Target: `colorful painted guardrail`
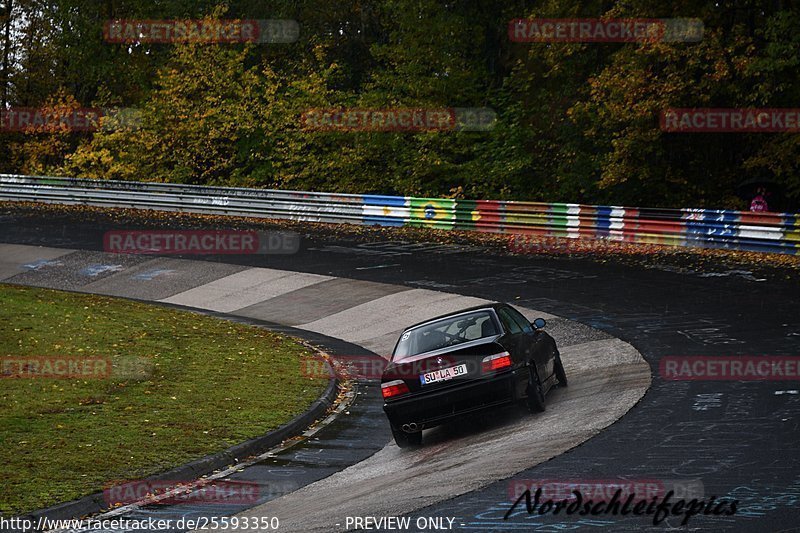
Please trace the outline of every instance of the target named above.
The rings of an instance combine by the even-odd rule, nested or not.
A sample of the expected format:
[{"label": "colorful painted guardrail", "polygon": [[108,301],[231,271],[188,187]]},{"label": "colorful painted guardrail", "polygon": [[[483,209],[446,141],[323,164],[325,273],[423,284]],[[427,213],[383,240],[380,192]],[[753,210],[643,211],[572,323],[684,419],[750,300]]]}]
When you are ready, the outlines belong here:
[{"label": "colorful painted guardrail", "polygon": [[761,213],[693,208],[678,209],[638,208],[561,203],[442,199],[364,195],[364,223],[397,226],[431,226],[443,229],[469,230],[549,237],[601,239],[634,243],[676,246],[720,248],[791,254],[800,254],[800,214],[774,213]]},{"label": "colorful painted guardrail", "polygon": [[728,249],[795,254],[800,253],[800,214],[778,213],[758,213],[690,208],[680,209],[642,208],[556,203],[428,198],[200,186],[145,182],[133,182],[8,175],[0,175],[0,201],[32,201],[207,213],[289,219],[299,221],[395,226],[413,226],[545,237],[580,239],[598,239],[631,243]]}]

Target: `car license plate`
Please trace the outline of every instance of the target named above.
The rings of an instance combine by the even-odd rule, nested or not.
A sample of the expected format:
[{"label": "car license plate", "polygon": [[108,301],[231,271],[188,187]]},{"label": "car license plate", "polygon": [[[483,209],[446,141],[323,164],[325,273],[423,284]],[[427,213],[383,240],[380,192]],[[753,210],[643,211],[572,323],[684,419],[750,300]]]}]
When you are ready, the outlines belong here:
[{"label": "car license plate", "polygon": [[431,383],[449,380],[459,376],[466,375],[467,373],[467,364],[462,364],[456,366],[437,370],[420,375],[420,380],[423,385]]}]

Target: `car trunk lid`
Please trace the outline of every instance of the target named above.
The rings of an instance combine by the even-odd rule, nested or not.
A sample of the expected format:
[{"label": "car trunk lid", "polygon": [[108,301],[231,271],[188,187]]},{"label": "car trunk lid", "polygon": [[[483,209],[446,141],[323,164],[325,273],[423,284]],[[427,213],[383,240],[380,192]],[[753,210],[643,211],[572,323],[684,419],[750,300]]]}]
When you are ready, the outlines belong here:
[{"label": "car trunk lid", "polygon": [[482,370],[482,362],[484,358],[505,352],[503,346],[497,342],[498,336],[493,336],[417,355],[411,356],[388,363],[382,378],[383,383],[402,381],[411,395],[425,391],[441,389],[487,377],[487,373]]}]

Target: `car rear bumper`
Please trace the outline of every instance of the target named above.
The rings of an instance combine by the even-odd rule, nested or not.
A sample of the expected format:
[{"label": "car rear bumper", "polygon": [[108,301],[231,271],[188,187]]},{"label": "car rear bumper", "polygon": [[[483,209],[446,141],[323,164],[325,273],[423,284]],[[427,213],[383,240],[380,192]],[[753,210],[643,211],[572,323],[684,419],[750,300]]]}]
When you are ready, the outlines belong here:
[{"label": "car rear bumper", "polygon": [[444,389],[416,395],[405,399],[400,399],[384,403],[384,410],[391,423],[399,429],[406,424],[415,423],[418,427],[427,428],[435,426],[457,417],[496,406],[512,403],[518,400],[519,383],[524,370],[519,368],[486,378]]}]

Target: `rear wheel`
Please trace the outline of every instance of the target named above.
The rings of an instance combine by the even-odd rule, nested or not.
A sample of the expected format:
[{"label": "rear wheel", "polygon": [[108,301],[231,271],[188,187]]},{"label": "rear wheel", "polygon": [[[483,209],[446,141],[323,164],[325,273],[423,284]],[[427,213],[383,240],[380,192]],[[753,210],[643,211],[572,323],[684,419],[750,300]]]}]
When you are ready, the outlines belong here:
[{"label": "rear wheel", "polygon": [[544,393],[542,385],[535,368],[531,367],[530,372],[529,380],[527,388],[527,396],[526,403],[529,410],[534,413],[542,412],[545,410],[544,397]]},{"label": "rear wheel", "polygon": [[555,358],[555,374],[559,383],[560,387],[567,387],[568,383],[565,371],[560,357],[560,353],[556,351]]},{"label": "rear wheel", "polygon": [[393,436],[398,447],[401,448],[407,448],[421,445],[422,437],[422,432],[420,431],[412,433],[407,433],[391,424],[390,424]]}]

